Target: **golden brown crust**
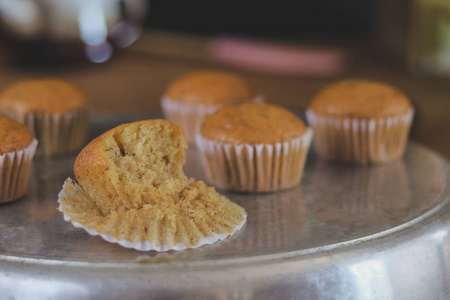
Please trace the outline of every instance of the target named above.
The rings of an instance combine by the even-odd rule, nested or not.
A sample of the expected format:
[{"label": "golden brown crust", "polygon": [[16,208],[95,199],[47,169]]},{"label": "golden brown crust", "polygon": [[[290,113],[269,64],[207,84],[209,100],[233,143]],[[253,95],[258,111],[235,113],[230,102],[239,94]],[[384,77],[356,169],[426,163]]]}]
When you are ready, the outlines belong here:
[{"label": "golden brown crust", "polygon": [[104,169],[107,167],[107,163],[104,157],[99,149],[101,149],[99,146],[101,145],[103,140],[108,132],[106,132],[93,140],[84,148],[82,150],[77,157],[74,164],[74,173],[78,179],[88,176],[91,173],[95,173],[102,169]]},{"label": "golden brown crust", "polygon": [[61,113],[76,110],[85,109],[87,104],[84,94],[74,86],[66,81],[54,79],[43,79],[39,80],[25,80],[17,82],[6,89],[0,94],[0,110],[7,111],[11,111],[23,115],[27,113],[41,111],[49,113]]},{"label": "golden brown crust", "polygon": [[262,144],[270,144],[288,141],[301,136],[305,133],[306,127],[302,121],[292,113],[285,109],[277,106],[265,103],[240,103],[225,106],[206,118],[201,127],[201,132],[202,136],[208,139],[220,142],[238,144]]},{"label": "golden brown crust", "polygon": [[104,133],[93,140],[80,152],[75,161],[74,166],[74,173],[77,179],[83,178],[90,174],[94,174],[106,168],[108,164],[105,158],[104,151],[104,140],[109,137],[121,132],[126,127],[133,126],[137,128],[142,125],[151,123],[155,126],[162,125],[166,125],[170,123],[170,126],[173,126],[178,135],[182,136],[183,134],[181,128],[173,124],[169,121],[161,119],[155,119],[153,120],[146,120],[133,122],[132,124],[124,124],[116,127]]},{"label": "golden brown crust", "polygon": [[108,214],[119,209],[140,208],[146,204],[166,203],[167,198],[172,198],[166,195],[174,191],[167,184],[176,186],[181,182],[187,182],[182,167],[185,161],[185,154],[184,150],[188,145],[180,127],[166,120],[145,120],[121,125],[106,132],[89,143],[79,154],[74,165],[74,172],[79,183],[83,188],[94,200],[99,208],[103,213]]},{"label": "golden brown crust", "polygon": [[[244,209],[217,193],[214,188],[207,187],[203,182],[187,178],[182,168],[185,163],[187,143],[180,127],[166,120],[147,120],[122,125],[112,129],[91,142],[78,156],[74,168],[79,184],[74,183],[70,178],[64,185],[64,192],[60,194],[61,209],[71,221],[79,223],[85,228],[94,229],[100,234],[114,237],[115,241],[127,242],[128,246],[141,250],[155,250],[162,251],[195,247],[221,239],[227,235],[232,234],[242,226],[247,218]],[[105,238],[110,242],[114,239]]]},{"label": "golden brown crust", "polygon": [[347,79],[329,85],[322,89],[318,93],[313,99],[309,107],[312,111],[323,116],[337,117],[342,118],[379,118],[403,115],[409,112],[412,108],[408,97],[400,91],[386,84],[372,81],[355,79]]},{"label": "golden brown crust", "polygon": [[178,79],[169,86],[165,94],[170,100],[193,104],[215,105],[250,100],[254,98],[256,94],[245,79],[238,75],[230,73],[217,71],[197,71],[183,76]]},{"label": "golden brown crust", "polygon": [[17,151],[25,148],[29,146],[33,140],[33,136],[27,127],[16,121],[7,117],[0,115],[0,155],[10,152]]}]

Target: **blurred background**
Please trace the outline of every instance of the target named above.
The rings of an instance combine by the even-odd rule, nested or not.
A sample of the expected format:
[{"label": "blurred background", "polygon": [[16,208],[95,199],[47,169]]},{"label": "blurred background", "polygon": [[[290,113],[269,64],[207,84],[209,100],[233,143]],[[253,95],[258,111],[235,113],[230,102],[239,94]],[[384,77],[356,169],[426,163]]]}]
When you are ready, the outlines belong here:
[{"label": "blurred background", "polygon": [[292,39],[310,37],[314,38],[318,35],[329,36],[336,35],[350,37],[366,37],[372,34],[375,18],[375,7],[374,0],[342,0],[338,1],[327,0],[303,1],[299,3],[284,3],[280,5],[274,5],[274,3],[252,3],[243,1],[237,2],[223,2],[217,3],[204,1],[177,3],[180,1],[152,1],[152,10],[146,23],[148,27],[189,33],[194,32],[204,34],[234,34],[242,36],[271,38],[278,39]]},{"label": "blurred background", "polygon": [[0,0],[0,90],[19,79],[42,77],[59,77],[71,81],[84,90],[90,99],[93,116],[139,112],[161,112],[159,100],[168,84],[179,75],[198,69],[222,69],[242,74],[271,102],[299,111],[304,110],[313,96],[321,87],[338,79],[356,77],[382,81],[401,89],[411,97],[417,112],[411,135],[414,139],[435,149],[450,158],[450,142],[447,131],[450,127],[450,1],[444,0],[331,0],[301,1],[293,3],[267,3],[199,1],[94,0]]}]

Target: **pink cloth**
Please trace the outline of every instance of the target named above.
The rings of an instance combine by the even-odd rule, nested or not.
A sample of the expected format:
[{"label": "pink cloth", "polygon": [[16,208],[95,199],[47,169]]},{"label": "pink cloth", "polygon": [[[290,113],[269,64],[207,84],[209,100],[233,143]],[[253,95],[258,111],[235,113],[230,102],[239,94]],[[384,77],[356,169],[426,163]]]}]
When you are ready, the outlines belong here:
[{"label": "pink cloth", "polygon": [[233,65],[255,70],[273,73],[293,75],[298,74],[326,76],[336,74],[343,70],[345,63],[344,53],[340,50],[311,48],[303,47],[286,46],[265,42],[255,42],[236,38],[222,37],[211,41],[208,48],[209,55],[216,60],[228,63]]}]

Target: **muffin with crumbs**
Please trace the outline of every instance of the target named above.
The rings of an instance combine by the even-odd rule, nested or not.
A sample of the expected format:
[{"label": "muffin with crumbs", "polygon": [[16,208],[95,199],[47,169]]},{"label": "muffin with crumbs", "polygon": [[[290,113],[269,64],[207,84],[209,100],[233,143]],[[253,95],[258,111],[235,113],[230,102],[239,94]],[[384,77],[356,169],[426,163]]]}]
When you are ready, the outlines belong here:
[{"label": "muffin with crumbs", "polygon": [[89,143],[79,154],[74,165],[74,172],[78,183],[68,178],[59,196],[60,209],[64,214],[64,218],[71,221],[75,226],[84,228],[91,234],[102,236],[106,241],[118,243],[122,246],[144,251],[152,250],[161,251],[186,249],[213,243],[237,232],[246,222],[246,214],[244,209],[202,182],[187,177],[182,170],[186,159],[185,150],[187,143],[180,127],[166,120],[146,120],[121,125],[106,132]]}]

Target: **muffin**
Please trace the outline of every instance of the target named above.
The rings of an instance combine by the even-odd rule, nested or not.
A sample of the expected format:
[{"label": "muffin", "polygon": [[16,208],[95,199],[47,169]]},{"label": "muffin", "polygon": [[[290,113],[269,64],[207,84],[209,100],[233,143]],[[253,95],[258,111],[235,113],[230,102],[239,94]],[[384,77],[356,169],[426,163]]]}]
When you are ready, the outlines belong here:
[{"label": "muffin", "polygon": [[241,103],[224,106],[214,113],[206,117],[197,136],[197,146],[203,157],[202,161],[208,181],[219,188],[254,192],[266,192],[289,188],[297,185],[301,178],[312,135],[312,131],[296,116],[287,110],[274,105],[263,103]]},{"label": "muffin", "polygon": [[218,71],[197,71],[183,76],[174,81],[167,89],[161,101],[162,110],[168,119],[182,127],[189,143],[195,143],[195,136],[205,116],[215,111],[223,105],[232,103],[248,101],[260,101],[260,98],[244,78],[238,75],[230,73]]},{"label": "muffin", "polygon": [[383,162],[399,158],[403,155],[405,149],[414,111],[408,97],[403,93],[387,84],[365,80],[347,79],[330,85],[322,89],[312,100],[306,114],[308,121],[315,133],[315,147],[318,155],[326,159],[356,162],[361,164]]},{"label": "muffin", "polygon": [[52,156],[50,155],[72,152],[81,148],[86,140],[88,129],[87,100],[81,91],[69,83],[61,80],[51,79],[44,79],[42,80],[26,80],[18,82],[5,89],[0,95],[0,113],[4,114],[26,125],[39,142],[37,151],[37,155]]},{"label": "muffin", "polygon": [[203,183],[187,177],[183,171],[187,143],[181,128],[165,120],[147,120],[122,125],[108,131],[92,141],[81,151],[74,164],[74,172],[79,184],[68,178],[59,196],[60,210],[65,214],[65,219],[70,221],[76,226],[85,228],[90,234],[99,234],[107,241],[119,243],[123,246],[140,250],[151,250],[164,251],[198,247],[204,244],[209,244],[233,234],[242,227],[246,220],[245,210]]},{"label": "muffin", "polygon": [[37,144],[37,140],[33,138],[32,134],[25,126],[14,120],[0,115],[0,203],[9,202],[17,199],[25,195],[27,191],[31,167]]}]

